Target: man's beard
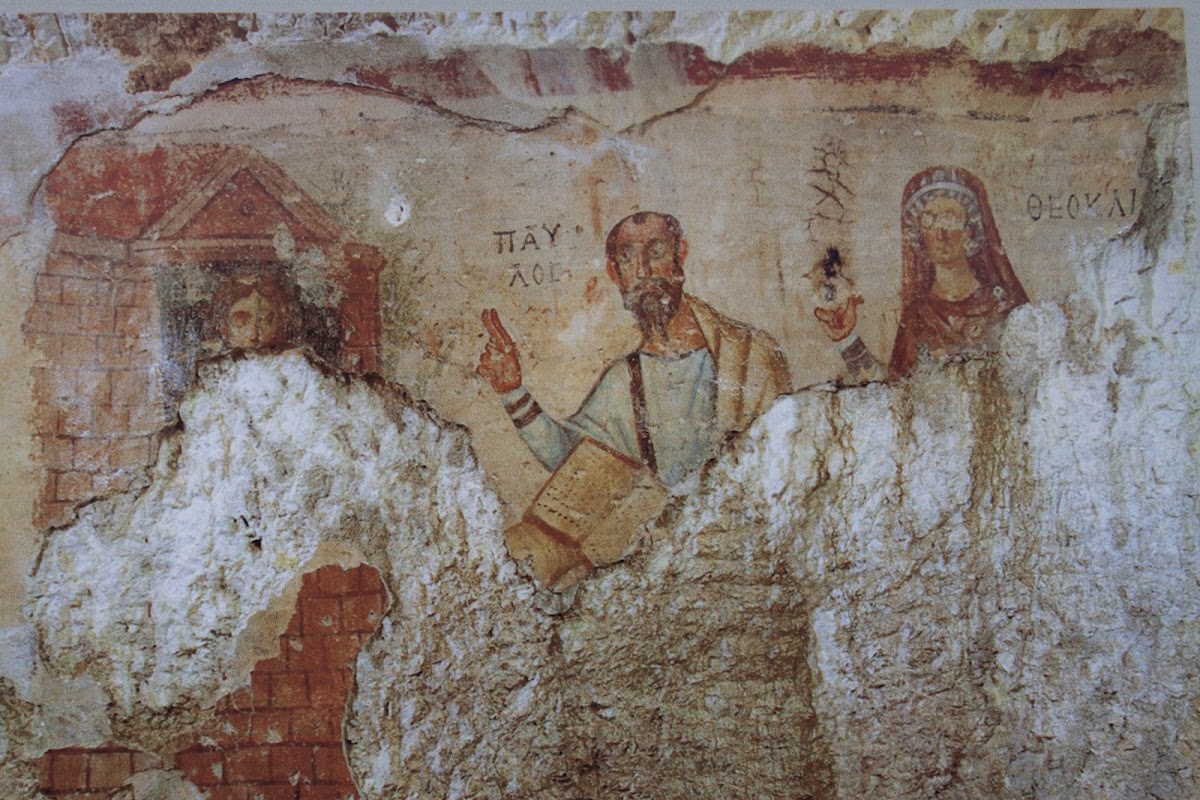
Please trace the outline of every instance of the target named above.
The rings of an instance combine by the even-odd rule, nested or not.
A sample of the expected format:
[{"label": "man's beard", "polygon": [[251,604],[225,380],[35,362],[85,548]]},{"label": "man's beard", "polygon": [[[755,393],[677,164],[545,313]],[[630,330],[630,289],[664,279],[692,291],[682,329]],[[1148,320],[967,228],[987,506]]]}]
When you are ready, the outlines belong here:
[{"label": "man's beard", "polygon": [[666,338],[668,325],[675,317],[681,307],[683,281],[678,279],[653,277],[645,279],[629,290],[623,297],[624,307],[633,314],[644,336],[649,337],[655,334],[662,338]]}]

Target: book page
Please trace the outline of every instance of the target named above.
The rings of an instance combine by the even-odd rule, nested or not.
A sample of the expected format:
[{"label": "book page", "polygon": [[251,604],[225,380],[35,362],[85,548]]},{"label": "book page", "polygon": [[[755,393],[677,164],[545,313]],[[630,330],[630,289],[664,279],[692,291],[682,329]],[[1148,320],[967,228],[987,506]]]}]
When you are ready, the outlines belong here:
[{"label": "book page", "polygon": [[645,471],[641,467],[590,439],[584,438],[548,480],[530,508],[529,512],[577,543],[582,543],[599,524],[612,512],[614,505],[633,490],[639,472]]}]

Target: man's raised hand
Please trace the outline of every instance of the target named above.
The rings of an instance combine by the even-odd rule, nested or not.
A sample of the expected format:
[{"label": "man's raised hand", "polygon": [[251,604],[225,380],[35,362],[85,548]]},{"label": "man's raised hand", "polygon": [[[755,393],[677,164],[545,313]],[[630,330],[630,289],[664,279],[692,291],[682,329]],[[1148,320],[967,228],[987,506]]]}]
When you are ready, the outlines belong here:
[{"label": "man's raised hand", "polygon": [[480,358],[476,373],[488,381],[496,393],[503,394],[518,388],[522,381],[519,357],[513,340],[502,324],[495,308],[482,311],[482,322],[489,336],[489,340]]}]

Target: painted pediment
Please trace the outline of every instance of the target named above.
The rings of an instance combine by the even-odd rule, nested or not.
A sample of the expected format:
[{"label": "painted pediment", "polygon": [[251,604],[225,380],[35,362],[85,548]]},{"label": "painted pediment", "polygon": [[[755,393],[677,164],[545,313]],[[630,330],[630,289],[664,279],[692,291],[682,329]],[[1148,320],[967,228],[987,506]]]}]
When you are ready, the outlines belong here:
[{"label": "painted pediment", "polygon": [[328,242],[340,239],[342,232],[336,222],[278,167],[253,151],[239,150],[228,153],[207,175],[192,186],[173,207],[146,231],[142,238],[196,240],[219,239],[271,239],[284,228],[296,242]]}]

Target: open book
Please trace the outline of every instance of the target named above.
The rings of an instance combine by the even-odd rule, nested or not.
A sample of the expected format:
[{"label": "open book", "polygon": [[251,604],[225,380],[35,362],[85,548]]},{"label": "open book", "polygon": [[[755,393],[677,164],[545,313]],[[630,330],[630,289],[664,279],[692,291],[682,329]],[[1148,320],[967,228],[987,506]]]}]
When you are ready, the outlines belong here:
[{"label": "open book", "polygon": [[595,567],[613,563],[621,559],[643,524],[657,516],[666,504],[667,490],[648,469],[625,455],[587,437],[579,442],[538,493],[521,520],[504,533],[511,556],[520,561],[531,559],[533,575],[543,585],[556,591],[567,589]]}]

